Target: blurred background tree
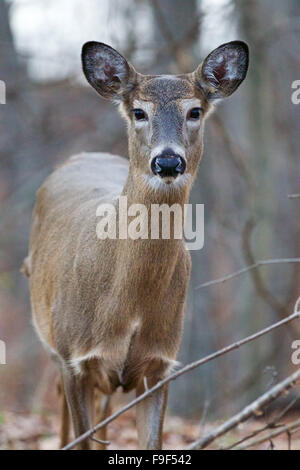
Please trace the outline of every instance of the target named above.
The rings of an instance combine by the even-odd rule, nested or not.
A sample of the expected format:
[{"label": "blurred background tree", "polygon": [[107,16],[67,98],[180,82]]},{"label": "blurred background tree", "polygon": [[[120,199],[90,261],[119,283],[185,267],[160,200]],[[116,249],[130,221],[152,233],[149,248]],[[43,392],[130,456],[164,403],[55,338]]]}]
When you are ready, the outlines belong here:
[{"label": "blurred background tree", "polygon": [[[299,61],[300,3],[296,0],[275,1],[267,0],[85,0],[12,0],[0,2],[0,77],[7,85],[7,105],[0,105],[1,144],[0,149],[0,339],[7,341],[8,365],[1,368],[0,410],[56,409],[52,379],[55,372],[31,328],[27,281],[18,271],[27,252],[30,220],[37,188],[56,165],[72,154],[84,151],[105,151],[127,155],[126,127],[110,103],[100,99],[84,82],[80,67],[80,46],[89,39],[107,42],[129,58],[141,73],[179,73],[192,71],[209,52],[223,42],[240,39],[249,42],[251,59],[248,78],[233,98],[223,103],[207,124],[204,155],[192,193],[192,202],[205,203],[205,246],[201,251],[192,252],[193,268],[184,336],[179,360],[186,364],[287,315],[299,295],[300,265],[278,265],[263,267],[223,284],[197,289],[200,284],[227,274],[258,259],[299,257],[299,199],[289,199],[287,194],[299,192],[299,127],[300,107],[291,103],[291,82],[300,78]],[[300,329],[296,323],[287,328],[281,329],[245,348],[206,365],[172,383],[169,404],[170,413],[199,417],[205,411],[207,419],[223,417],[262,392],[291,369],[291,341],[299,337]]]}]

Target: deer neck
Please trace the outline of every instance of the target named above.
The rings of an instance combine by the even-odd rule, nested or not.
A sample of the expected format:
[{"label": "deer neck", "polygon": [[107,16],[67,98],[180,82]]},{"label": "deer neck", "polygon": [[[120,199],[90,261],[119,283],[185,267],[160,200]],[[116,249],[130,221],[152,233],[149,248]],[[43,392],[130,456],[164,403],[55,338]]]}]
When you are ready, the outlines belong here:
[{"label": "deer neck", "polygon": [[132,296],[135,297],[135,293],[139,291],[139,299],[144,299],[146,303],[148,298],[153,300],[153,289],[162,296],[170,284],[176,267],[185,248],[183,239],[174,239],[172,223],[170,227],[171,239],[163,239],[160,232],[158,239],[151,239],[150,227],[151,209],[152,204],[166,204],[171,207],[174,204],[179,204],[184,212],[184,204],[188,202],[189,192],[189,188],[182,188],[176,191],[162,190],[155,190],[145,183],[141,176],[137,176],[131,171],[129,171],[128,178],[121,195],[127,197],[127,207],[129,208],[131,204],[143,204],[147,209],[149,214],[148,219],[149,235],[147,239],[142,239],[134,240],[129,237],[123,240],[118,240],[116,255],[116,266],[115,277],[116,285],[125,287],[127,294],[133,289]]}]

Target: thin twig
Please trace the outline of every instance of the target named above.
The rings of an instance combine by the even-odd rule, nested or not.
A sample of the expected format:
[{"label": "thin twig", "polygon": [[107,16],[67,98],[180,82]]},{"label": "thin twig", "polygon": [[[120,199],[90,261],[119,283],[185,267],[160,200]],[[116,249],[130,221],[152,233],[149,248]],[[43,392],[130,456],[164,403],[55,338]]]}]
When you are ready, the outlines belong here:
[{"label": "thin twig", "polygon": [[238,446],[248,440],[255,437],[268,429],[272,429],[276,427],[281,427],[285,425],[283,424],[278,423],[294,405],[299,399],[299,397],[295,397],[285,408],[268,423],[264,426],[254,431],[250,434],[222,450],[230,450]]},{"label": "thin twig", "polygon": [[199,285],[199,286],[195,287],[195,289],[199,289],[224,282],[234,278],[251,270],[259,267],[262,266],[274,264],[294,263],[298,263],[300,262],[300,258],[283,258],[279,259],[274,259],[260,260],[249,266],[247,266],[241,269],[230,274],[214,280],[209,281]]},{"label": "thin twig", "polygon": [[288,430],[286,431],[288,442],[288,450],[291,450],[292,436],[292,432],[291,434],[290,430]]},{"label": "thin twig", "polygon": [[97,442],[97,443],[106,445],[110,445],[112,443],[109,441],[101,440],[92,436],[88,437],[93,441]]},{"label": "thin twig", "polygon": [[[273,401],[296,385],[300,380],[300,368],[297,371],[265,393],[227,421],[203,437],[197,440],[188,447],[187,448],[188,450],[195,449],[204,449],[215,440],[234,428],[239,424],[245,421]],[[270,433],[265,440],[269,440],[270,436],[274,437],[274,433]]]},{"label": "thin twig", "polygon": [[243,450],[260,444],[275,437],[276,437],[281,434],[290,432],[292,429],[295,433],[296,428],[298,431],[300,427],[300,419],[298,419],[288,424],[283,426],[279,429],[271,432],[264,436],[256,440],[254,440],[242,446],[237,447],[237,450]]},{"label": "thin twig", "polygon": [[[239,423],[244,421],[247,419],[263,406],[271,402],[288,388],[284,385],[287,383],[294,383],[290,381],[293,376],[298,373],[300,374],[300,370],[279,384],[275,386],[270,390],[249,405],[240,412],[220,426],[203,438],[197,440],[187,449],[191,449],[195,448],[200,449],[204,448],[218,437],[219,437],[238,425]],[[297,312],[300,313],[298,309],[300,305],[300,297],[295,301],[294,312],[294,316]],[[290,408],[288,406],[279,416],[283,416],[286,411]],[[279,393],[276,395],[277,391]]]},{"label": "thin twig", "polygon": [[171,381],[176,379],[180,376],[214,359],[223,355],[268,333],[273,330],[290,322],[300,317],[300,311],[295,311],[290,316],[260,331],[232,344],[213,353],[199,360],[193,362],[185,366],[181,369],[160,381],[154,386],[148,390],[119,410],[74,440],[61,450],[67,450],[71,449],[81,442],[88,438],[98,430],[117,418],[119,416],[139,403],[154,392],[161,388]]},{"label": "thin twig", "polygon": [[296,302],[294,309],[294,311],[298,311],[300,306],[300,295]]}]

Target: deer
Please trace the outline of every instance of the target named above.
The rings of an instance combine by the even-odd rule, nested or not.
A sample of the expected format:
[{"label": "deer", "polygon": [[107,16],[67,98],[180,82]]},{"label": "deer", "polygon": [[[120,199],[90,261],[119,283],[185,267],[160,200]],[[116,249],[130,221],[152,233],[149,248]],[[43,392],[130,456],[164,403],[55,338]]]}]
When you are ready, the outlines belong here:
[{"label": "deer", "polygon": [[[182,336],[186,301],[191,269],[191,258],[183,237],[166,239],[159,235],[156,239],[100,238],[96,236],[97,207],[105,202],[113,204],[119,217],[117,200],[120,196],[127,197],[128,204],[142,204],[148,209],[154,204],[171,206],[178,203],[182,208],[187,203],[202,155],[204,123],[217,102],[231,95],[246,78],[249,59],[248,45],[241,41],[230,41],[213,50],[193,72],[179,75],[142,75],[118,51],[103,43],[89,41],[82,46],[82,68],[87,80],[100,96],[116,103],[127,124],[129,159],[108,153],[83,153],[73,156],[54,170],[38,190],[33,214],[28,256],[24,261],[23,270],[29,279],[33,324],[40,339],[57,365],[61,379],[61,418],[60,447],[68,444],[71,423],[76,438],[88,431],[94,423],[103,421],[111,412],[111,398],[118,387],[124,392],[135,391],[137,397],[169,375],[175,367]],[[168,388],[166,384],[136,404],[136,425],[140,449],[162,449],[162,435]],[[106,449],[106,428],[102,428],[95,434],[96,448]],[[95,445],[89,438],[78,443],[77,449],[88,450]]]}]

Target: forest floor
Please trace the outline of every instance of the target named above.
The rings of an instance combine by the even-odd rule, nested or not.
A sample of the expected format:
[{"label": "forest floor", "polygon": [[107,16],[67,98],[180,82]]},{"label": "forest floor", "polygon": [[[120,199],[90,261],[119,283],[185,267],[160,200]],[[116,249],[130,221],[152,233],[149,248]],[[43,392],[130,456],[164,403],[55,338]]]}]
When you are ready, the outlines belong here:
[{"label": "forest floor", "polygon": [[[19,413],[5,412],[0,415],[0,449],[6,449],[19,450],[23,449],[42,450],[58,449],[59,444],[58,435],[59,424],[58,415],[51,413],[46,414],[36,413]],[[201,424],[197,421],[185,419],[174,416],[168,416],[165,421],[164,432],[164,449],[184,449],[200,436],[204,435],[222,422],[217,422]],[[137,449],[137,441],[135,425],[135,412],[131,409],[111,423],[108,429],[108,438],[111,443],[107,449],[113,450],[128,449]],[[226,448],[256,430],[264,426],[267,422],[260,418],[259,420],[252,420],[247,423],[241,424],[233,431],[228,433],[208,448],[213,449]],[[285,450],[289,449],[300,450],[300,429],[290,436],[286,433],[253,447],[253,449],[264,449]],[[284,421],[287,423],[299,418],[299,413],[298,416],[294,415],[286,417]],[[271,429],[266,432],[275,432]]]}]

